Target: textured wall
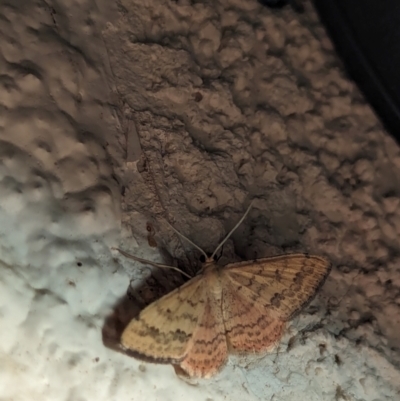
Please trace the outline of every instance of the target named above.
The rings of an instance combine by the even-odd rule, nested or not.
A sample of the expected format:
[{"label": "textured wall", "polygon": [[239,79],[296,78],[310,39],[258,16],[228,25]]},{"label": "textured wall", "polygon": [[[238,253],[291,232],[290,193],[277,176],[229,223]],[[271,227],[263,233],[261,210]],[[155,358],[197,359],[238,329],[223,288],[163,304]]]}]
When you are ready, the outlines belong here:
[{"label": "textured wall", "polygon": [[[353,83],[347,77],[310,4],[306,3],[306,13],[299,15],[289,8],[271,11],[254,1],[222,0],[212,2],[119,0],[110,6],[106,0],[77,0],[45,2],[1,2],[0,95],[0,318],[0,399],[29,400],[224,400],[298,400],[299,394],[308,400],[394,400],[400,389],[400,262],[399,258],[400,208],[400,148],[385,131]],[[180,283],[181,276],[149,269],[111,253],[110,247],[118,245],[141,257],[170,263],[176,258],[180,267],[194,273],[198,255],[166,226],[165,219],[207,251],[212,251],[226,232],[235,224],[252,198],[258,199],[248,217],[224,248],[223,262],[305,250],[328,257],[335,267],[315,301],[293,322],[276,352],[265,357],[232,358],[221,374],[211,381],[190,386],[176,377],[171,366],[147,365],[116,352],[118,335],[124,323],[143,304]],[[125,296],[131,278],[135,278],[130,299]]]}]

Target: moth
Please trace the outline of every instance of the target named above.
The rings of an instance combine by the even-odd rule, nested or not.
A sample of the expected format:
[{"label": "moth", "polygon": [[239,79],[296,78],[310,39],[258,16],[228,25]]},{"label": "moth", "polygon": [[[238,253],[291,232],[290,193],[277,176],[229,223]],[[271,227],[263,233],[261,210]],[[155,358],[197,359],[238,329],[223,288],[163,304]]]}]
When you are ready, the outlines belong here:
[{"label": "moth", "polygon": [[210,378],[218,372],[226,362],[229,354],[259,353],[268,351],[275,347],[283,335],[286,323],[310,303],[330,272],[331,264],[325,258],[306,254],[289,254],[228,264],[221,267],[213,260],[218,251],[249,213],[251,207],[251,203],[245,214],[217,247],[210,257],[200,248],[172,227],[174,231],[203,253],[206,259],[200,270],[193,278],[177,268],[148,261],[129,254],[117,248],[123,255],[140,262],[159,267],[172,268],[191,278],[186,283],[143,309],[137,318],[132,319],[123,332],[121,338],[121,344],[126,353],[143,361],[165,364],[172,364],[183,374],[191,378]]}]

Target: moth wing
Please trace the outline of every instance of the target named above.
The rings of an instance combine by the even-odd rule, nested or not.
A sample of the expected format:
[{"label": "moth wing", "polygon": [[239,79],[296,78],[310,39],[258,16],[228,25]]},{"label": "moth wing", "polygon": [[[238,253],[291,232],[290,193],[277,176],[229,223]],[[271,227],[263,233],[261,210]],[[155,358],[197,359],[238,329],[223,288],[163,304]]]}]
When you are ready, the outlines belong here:
[{"label": "moth wing", "polygon": [[290,319],[310,302],[329,274],[331,266],[329,262],[323,258],[304,254],[293,254],[236,263],[226,265],[222,271],[223,295],[222,309],[228,343],[232,351],[237,352],[268,350],[273,347],[282,336],[286,321]]},{"label": "moth wing", "polygon": [[123,332],[121,338],[121,343],[131,356],[150,362],[161,363],[179,363],[186,355],[188,344],[204,312],[204,284],[201,276],[196,276],[180,287],[151,304],[141,311],[138,317],[131,320]]},{"label": "moth wing", "polygon": [[222,313],[220,300],[216,298],[213,286],[216,284],[217,280],[206,281],[206,292],[203,315],[199,320],[198,325],[193,334],[185,357],[179,365],[190,377],[202,377],[209,378],[218,372],[225,363],[228,355],[228,351],[225,328]]}]

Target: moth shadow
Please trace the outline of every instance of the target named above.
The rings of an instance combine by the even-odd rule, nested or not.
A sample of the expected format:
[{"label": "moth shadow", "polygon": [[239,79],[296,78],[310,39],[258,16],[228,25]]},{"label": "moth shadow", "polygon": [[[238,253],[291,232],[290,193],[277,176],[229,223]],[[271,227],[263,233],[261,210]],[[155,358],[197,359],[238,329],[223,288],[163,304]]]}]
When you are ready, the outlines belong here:
[{"label": "moth shadow", "polygon": [[170,271],[156,269],[152,269],[151,274],[145,280],[132,280],[128,286],[127,293],[114,306],[111,313],[106,318],[102,330],[102,339],[104,346],[120,353],[127,354],[120,344],[120,339],[123,332],[131,320],[137,318],[142,310],[151,303],[159,299],[184,283],[184,280],[180,274]]}]

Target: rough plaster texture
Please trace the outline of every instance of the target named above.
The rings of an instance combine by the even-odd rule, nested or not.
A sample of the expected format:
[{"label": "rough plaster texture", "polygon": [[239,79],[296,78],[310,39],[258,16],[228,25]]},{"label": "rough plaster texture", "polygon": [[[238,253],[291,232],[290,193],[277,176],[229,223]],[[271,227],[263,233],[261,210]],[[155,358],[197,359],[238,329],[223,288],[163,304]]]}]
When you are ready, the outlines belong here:
[{"label": "rough plaster texture", "polygon": [[[210,2],[117,0],[5,1],[0,4],[0,155],[0,400],[317,400],[394,400],[400,398],[400,204],[400,148],[387,134],[353,83],[348,79],[310,3],[305,3],[306,13],[297,16],[289,7],[280,11],[263,8],[256,1],[222,0]],[[171,367],[144,364],[118,352],[117,338],[124,324],[145,304],[182,282],[180,275],[144,268],[111,252],[110,247],[118,245],[135,254],[153,260],[174,263],[194,274],[199,254],[175,236],[165,223],[165,219],[209,252],[239,218],[251,198],[257,199],[249,216],[224,248],[223,262],[302,250],[330,257],[335,267],[314,302],[291,324],[279,348],[268,356],[233,358],[217,378],[192,386],[176,377]]]}]

